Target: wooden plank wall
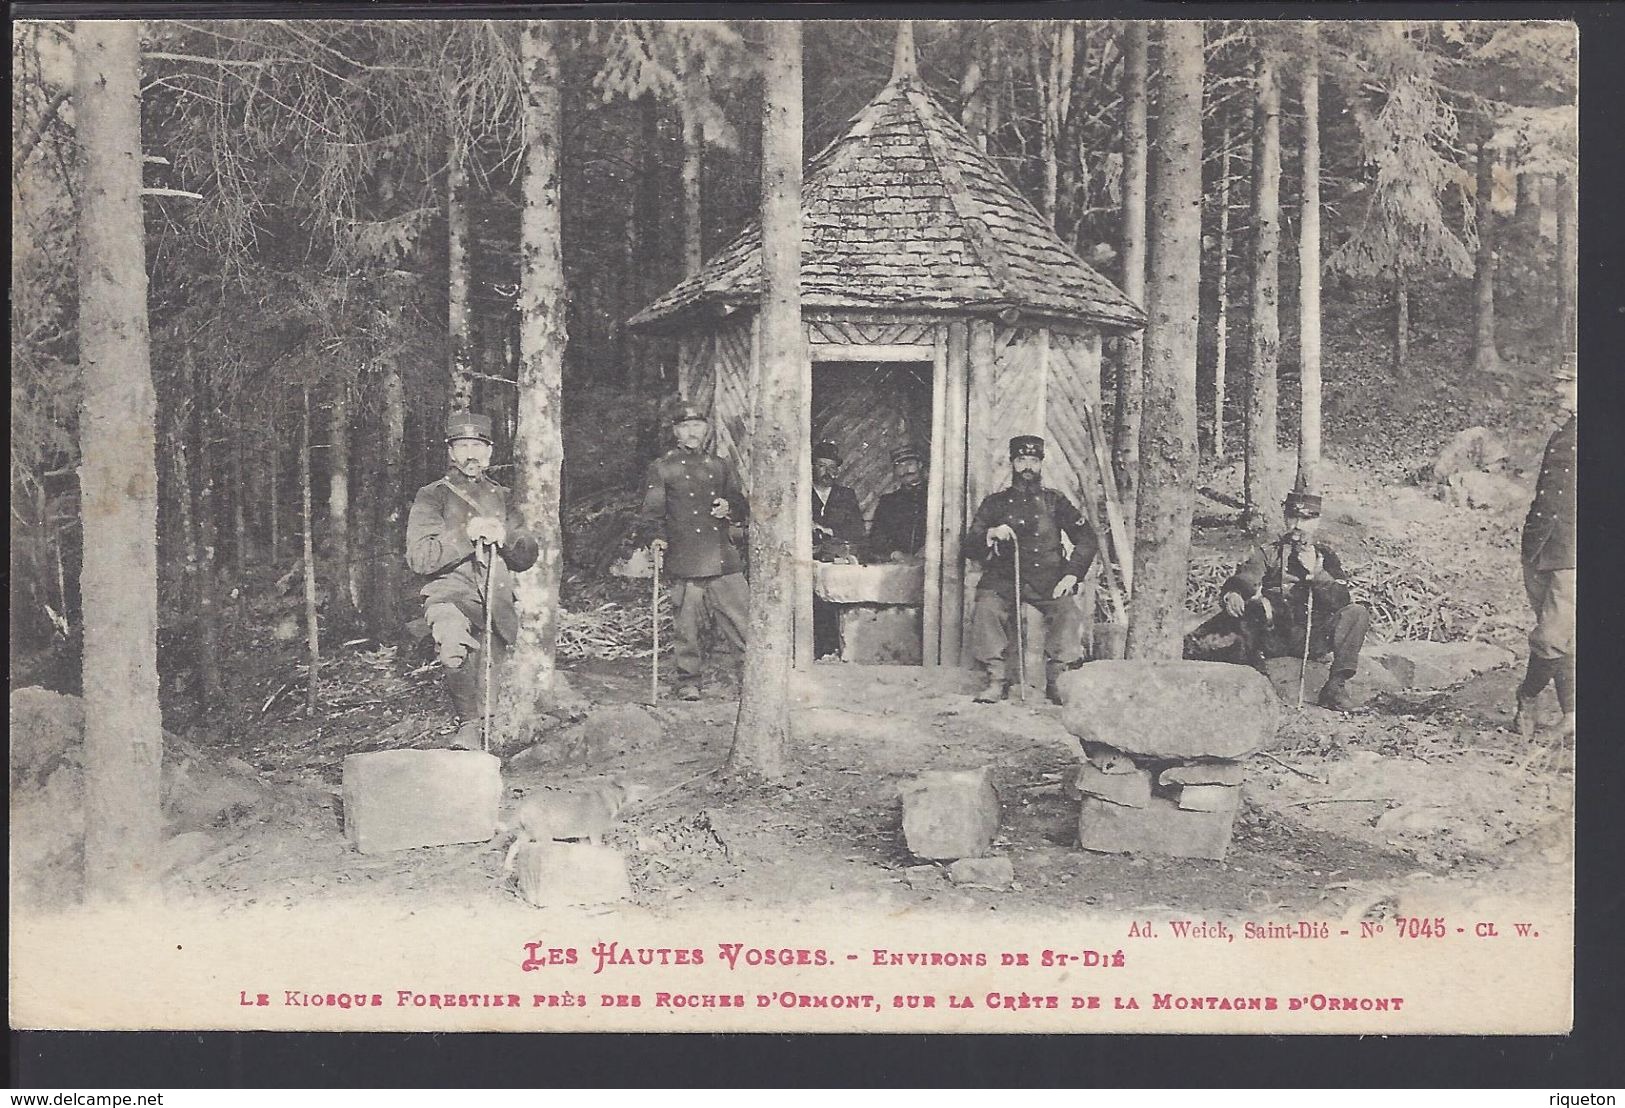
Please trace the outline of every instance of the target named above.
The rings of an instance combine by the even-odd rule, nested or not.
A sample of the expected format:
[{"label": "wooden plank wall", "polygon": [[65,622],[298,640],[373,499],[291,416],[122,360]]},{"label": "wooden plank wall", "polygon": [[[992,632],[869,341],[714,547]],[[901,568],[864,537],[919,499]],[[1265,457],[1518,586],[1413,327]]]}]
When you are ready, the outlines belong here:
[{"label": "wooden plank wall", "polygon": [[720,328],[714,333],[712,344],[714,375],[712,432],[717,453],[734,464],[742,488],[748,490],[750,476],[749,455],[749,428],[753,417],[754,399],[751,387],[754,361],[752,317]]},{"label": "wooden plank wall", "polygon": [[1079,335],[1051,332],[1045,425],[1048,448],[1045,469],[1045,483],[1065,493],[1076,502],[1084,485],[1085,462],[1089,449],[1082,406],[1086,401],[1099,413],[1101,345],[1098,333]]},{"label": "wooden plank wall", "polygon": [[711,332],[685,334],[679,339],[678,354],[678,391],[681,398],[700,407],[710,418],[715,401],[716,386],[715,337]]}]

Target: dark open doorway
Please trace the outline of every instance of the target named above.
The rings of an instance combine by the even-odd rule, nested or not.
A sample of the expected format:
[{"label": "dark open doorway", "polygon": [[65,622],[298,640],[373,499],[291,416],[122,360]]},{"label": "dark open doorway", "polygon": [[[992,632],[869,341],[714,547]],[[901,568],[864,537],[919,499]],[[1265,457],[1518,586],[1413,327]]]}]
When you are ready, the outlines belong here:
[{"label": "dark open doorway", "polygon": [[[868,529],[880,498],[898,485],[891,455],[900,447],[913,447],[922,460],[931,458],[933,371],[932,362],[820,361],[812,366],[811,425],[813,442],[833,441],[841,458],[836,481],[853,489]],[[814,597],[815,657],[867,664],[922,664],[923,555],[913,563],[843,564],[824,560],[816,567]],[[859,562],[869,562],[866,543],[850,552]],[[938,479],[930,472],[927,483]]]}]

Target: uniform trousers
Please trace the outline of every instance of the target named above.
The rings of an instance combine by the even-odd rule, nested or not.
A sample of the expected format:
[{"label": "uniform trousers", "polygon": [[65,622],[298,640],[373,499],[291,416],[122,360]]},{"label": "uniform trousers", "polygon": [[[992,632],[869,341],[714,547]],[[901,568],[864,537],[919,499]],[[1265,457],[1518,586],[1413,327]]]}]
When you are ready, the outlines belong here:
[{"label": "uniform trousers", "polygon": [[737,651],[743,651],[748,616],[749,592],[746,578],[740,572],[707,577],[673,578],[671,584],[676,640],[674,646],[676,677],[679,684],[697,684],[701,678],[704,660],[701,645],[702,629],[707,618],[712,619],[727,642]]},{"label": "uniform trousers", "polygon": [[[995,679],[1008,676],[1014,667],[1006,662],[1008,647],[1013,636],[1015,608],[1012,598],[989,591],[978,591],[973,608],[971,642],[973,657]],[[1072,595],[1035,601],[1026,601],[1023,607],[1039,612],[1045,628],[1044,640],[1046,661],[1062,667],[1077,663],[1082,657],[1080,609]]]}]

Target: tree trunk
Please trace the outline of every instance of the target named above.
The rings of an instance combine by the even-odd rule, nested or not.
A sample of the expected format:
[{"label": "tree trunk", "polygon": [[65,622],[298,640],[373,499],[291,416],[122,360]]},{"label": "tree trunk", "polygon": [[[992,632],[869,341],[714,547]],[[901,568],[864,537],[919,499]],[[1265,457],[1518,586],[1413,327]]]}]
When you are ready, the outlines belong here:
[{"label": "tree trunk", "polygon": [[347,382],[339,382],[335,389],[330,411],[329,450],[328,527],[332,581],[329,618],[337,617],[341,623],[348,623],[348,615],[355,611],[353,592],[350,521],[350,412]]},{"label": "tree trunk", "polygon": [[703,168],[703,132],[699,115],[698,103],[703,94],[703,74],[696,59],[690,58],[685,61],[682,79],[680,106],[681,121],[682,160],[680,173],[683,211],[683,271],[685,276],[695,274],[702,268],[704,259],[702,190]]},{"label": "tree trunk", "polygon": [[1218,188],[1218,228],[1215,264],[1216,307],[1214,321],[1214,370],[1211,431],[1210,440],[1212,457],[1222,460],[1226,455],[1225,427],[1230,294],[1229,290],[1231,164],[1230,148],[1231,134],[1228,117],[1223,123],[1220,137],[1221,149]]},{"label": "tree trunk", "polygon": [[1039,76],[1039,84],[1042,101],[1041,138],[1041,164],[1043,172],[1040,210],[1052,228],[1057,227],[1060,139],[1069,114],[1075,47],[1075,28],[1071,20],[1034,22],[1030,25],[1034,39],[1034,67]]},{"label": "tree trunk", "polygon": [[471,242],[466,157],[459,140],[453,138],[447,195],[448,261],[448,347],[451,411],[470,411],[474,403],[474,385],[470,304],[470,246]]},{"label": "tree trunk", "polygon": [[1252,244],[1250,283],[1249,366],[1245,464],[1245,521],[1251,531],[1278,531],[1280,523],[1279,491],[1275,486],[1278,450],[1277,435],[1277,369],[1279,350],[1278,288],[1279,270],[1280,95],[1274,59],[1264,54],[1257,63],[1251,206]]},{"label": "tree trunk", "polygon": [[983,22],[966,22],[971,38],[960,87],[961,123],[981,151],[985,152],[987,147],[988,95],[989,89],[986,73],[987,36],[991,33]]},{"label": "tree trunk", "polygon": [[83,538],[81,590],[84,631],[82,678],[84,718],[84,868],[86,897],[99,902],[150,894],[157,884],[161,834],[160,787],[162,740],[156,651],[157,613],[155,395],[150,364],[140,142],[139,22],[80,20],[74,32],[76,134],[83,172],[79,195],[78,334],[83,391],[80,418],[80,480]]},{"label": "tree trunk", "polygon": [[553,705],[556,697],[556,650],[561,559],[560,499],[562,468],[562,369],[566,343],[565,283],[561,249],[560,191],[562,119],[557,52],[558,24],[550,20],[528,20],[520,30],[521,60],[525,91],[520,261],[518,403],[514,458],[518,513],[540,544],[540,556],[534,569],[515,578],[521,626],[504,695],[503,738],[530,729],[538,712]]},{"label": "tree trunk", "polygon": [[811,615],[796,610],[797,582],[796,558],[801,496],[800,465],[809,445],[801,441],[802,379],[807,353],[800,309],[800,264],[803,107],[801,24],[784,20],[770,25],[764,80],[761,199],[763,285],[760,322],[760,385],[756,395],[751,447],[750,612],[740,705],[727,771],[735,777],[781,779],[790,764],[791,727],[789,705],[795,621]]},{"label": "tree trunk", "polygon": [[1474,277],[1474,315],[1473,370],[1478,373],[1499,373],[1503,367],[1496,343],[1495,299],[1494,282],[1497,262],[1495,216],[1493,206],[1494,156],[1485,141],[1478,146],[1475,197],[1475,217],[1478,239]]},{"label": "tree trunk", "polygon": [[1577,301],[1578,265],[1576,192],[1572,174],[1564,174],[1559,180],[1557,195],[1558,320],[1559,350],[1560,356],[1567,357],[1575,353],[1577,346]]},{"label": "tree trunk", "polygon": [[1407,370],[1408,358],[1408,341],[1410,306],[1408,279],[1403,269],[1396,269],[1394,280],[1393,352],[1392,365],[1395,376],[1403,376]]},{"label": "tree trunk", "polygon": [[268,456],[268,551],[270,563],[274,570],[278,568],[281,555],[280,510],[280,441],[277,434],[277,423],[274,417],[267,431],[266,447]]},{"label": "tree trunk", "polygon": [[1305,23],[1301,98],[1303,117],[1301,129],[1301,209],[1298,248],[1299,296],[1300,404],[1298,479],[1307,489],[1316,490],[1321,449],[1321,242],[1318,35],[1316,23]]},{"label": "tree trunk", "polygon": [[1197,458],[1196,363],[1201,228],[1202,154],[1201,116],[1204,63],[1202,23],[1194,21],[1165,21],[1151,180],[1145,374],[1145,411],[1141,431],[1141,478],[1127,657],[1178,659],[1182,654],[1184,611]]},{"label": "tree trunk", "polygon": [[1539,174],[1518,170],[1515,180],[1515,206],[1513,220],[1520,246],[1532,254],[1539,239],[1541,178]]},{"label": "tree trunk", "polygon": [[231,440],[227,445],[234,547],[233,567],[237,578],[242,578],[251,559],[248,519],[246,504],[248,489],[244,460],[245,438],[240,418],[233,418],[231,426]]},{"label": "tree trunk", "polygon": [[[1146,292],[1147,87],[1148,23],[1134,20],[1125,27],[1123,90],[1125,109],[1122,185],[1122,290],[1135,304],[1144,304]],[[1129,333],[1116,341],[1115,396],[1113,439],[1113,461],[1124,518],[1124,528],[1132,550],[1137,509],[1137,493],[1143,400],[1143,337],[1138,333]]]},{"label": "tree trunk", "polygon": [[218,528],[214,474],[209,452],[211,403],[206,382],[200,381],[189,356],[187,377],[192,398],[191,436],[193,445],[191,473],[194,525],[192,530],[195,547],[193,586],[197,659],[197,708],[200,719],[214,715],[223,702],[225,693],[220,674],[217,587],[218,557]]},{"label": "tree trunk", "polygon": [[387,634],[400,623],[397,586],[403,576],[405,512],[407,504],[403,464],[406,406],[404,385],[397,360],[391,355],[382,366],[382,404],[383,408],[378,487],[382,531],[374,548],[374,556],[379,558],[372,617],[375,634]]},{"label": "tree trunk", "polygon": [[309,388],[305,386],[302,390],[300,457],[300,479],[302,522],[303,576],[308,656],[306,703],[307,717],[314,717],[318,704],[318,688],[320,652],[312,495],[311,429]]}]

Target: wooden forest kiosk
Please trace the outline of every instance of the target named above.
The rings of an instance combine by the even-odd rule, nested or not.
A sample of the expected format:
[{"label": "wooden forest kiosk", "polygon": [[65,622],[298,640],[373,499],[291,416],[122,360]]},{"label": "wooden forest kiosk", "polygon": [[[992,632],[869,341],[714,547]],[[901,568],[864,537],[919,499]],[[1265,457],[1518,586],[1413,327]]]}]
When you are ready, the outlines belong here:
[{"label": "wooden forest kiosk", "polygon": [[[1142,328],[1143,311],[1067,246],[921,83],[914,64],[911,37],[903,32],[892,80],[853,119],[847,131],[808,163],[803,190],[802,303],[809,353],[803,377],[802,488],[811,490],[810,443],[832,439],[843,457],[839,481],[853,487],[867,517],[892,483],[891,449],[910,444],[928,461],[927,530],[919,611],[921,665],[961,665],[976,569],[963,558],[964,533],[981,499],[1008,482],[1006,442],[1013,434],[1043,434],[1049,442],[1044,481],[1078,501],[1094,464],[1084,411],[1100,400],[1103,334]],[[735,464],[748,493],[753,396],[759,376],[760,227],[753,223],[703,267],[633,317],[632,327],[677,338],[679,391],[710,414],[715,450]],[[810,490],[801,505],[795,664],[811,664],[814,571]]]}]

